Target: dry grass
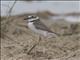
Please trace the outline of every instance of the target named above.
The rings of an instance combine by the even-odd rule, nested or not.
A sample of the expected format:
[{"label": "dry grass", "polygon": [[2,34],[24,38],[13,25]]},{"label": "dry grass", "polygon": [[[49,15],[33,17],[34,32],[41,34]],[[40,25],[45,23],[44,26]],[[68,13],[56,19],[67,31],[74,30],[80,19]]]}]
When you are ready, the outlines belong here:
[{"label": "dry grass", "polygon": [[[66,22],[60,22],[54,23],[50,25],[48,25],[52,30],[61,34],[61,36],[56,38],[47,39],[43,38],[41,42],[33,49],[29,55],[27,53],[28,51],[34,44],[35,43],[38,41],[38,35],[32,32],[27,28],[26,23],[27,22],[23,21],[24,16],[20,17],[16,16],[15,17],[11,17],[8,19],[5,18],[5,17],[1,19],[1,60],[80,60],[80,23],[71,25],[70,23]],[[49,23],[46,20],[45,24]],[[43,21],[45,21],[44,19]]]}]

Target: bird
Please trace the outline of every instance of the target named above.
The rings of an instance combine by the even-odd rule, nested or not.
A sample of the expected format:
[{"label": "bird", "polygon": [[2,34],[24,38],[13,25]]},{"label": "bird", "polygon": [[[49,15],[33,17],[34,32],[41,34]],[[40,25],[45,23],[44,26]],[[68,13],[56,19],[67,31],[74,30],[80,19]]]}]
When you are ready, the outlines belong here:
[{"label": "bird", "polygon": [[40,42],[41,38],[41,37],[50,38],[59,36],[59,34],[52,31],[41,21],[39,16],[35,15],[30,15],[26,17],[23,19],[27,21],[27,25],[29,29],[33,32],[37,34],[39,34],[39,42],[33,45],[33,46],[29,51],[28,53],[30,53],[33,48]]},{"label": "bird", "polygon": [[41,36],[43,36],[49,38],[59,36],[59,34],[52,31],[41,21],[40,22],[40,18],[39,17],[34,15],[29,15],[31,16],[27,16],[24,20],[28,21],[27,22],[27,25],[30,30],[40,35]]}]

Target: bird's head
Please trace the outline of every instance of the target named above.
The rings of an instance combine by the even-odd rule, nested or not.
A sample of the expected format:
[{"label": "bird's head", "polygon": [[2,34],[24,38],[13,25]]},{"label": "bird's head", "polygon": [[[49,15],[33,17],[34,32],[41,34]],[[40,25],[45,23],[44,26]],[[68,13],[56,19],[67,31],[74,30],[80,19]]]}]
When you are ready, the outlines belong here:
[{"label": "bird's head", "polygon": [[27,17],[23,19],[26,20],[28,21],[26,22],[33,22],[40,19],[38,18],[40,17],[33,15],[29,15],[31,16],[27,16]]}]

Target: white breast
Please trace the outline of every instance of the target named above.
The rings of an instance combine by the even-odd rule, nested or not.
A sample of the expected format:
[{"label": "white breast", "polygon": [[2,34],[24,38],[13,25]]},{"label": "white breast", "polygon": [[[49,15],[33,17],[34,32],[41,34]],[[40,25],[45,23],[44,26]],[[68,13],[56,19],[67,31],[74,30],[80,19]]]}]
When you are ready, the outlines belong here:
[{"label": "white breast", "polygon": [[36,29],[34,25],[33,26],[33,22],[29,22],[31,23],[28,23],[28,27],[34,32],[44,36],[47,36],[47,31],[44,31]]},{"label": "white breast", "polygon": [[29,22],[31,23],[28,23],[28,27],[33,31],[36,32],[38,30],[34,27],[33,22]]}]

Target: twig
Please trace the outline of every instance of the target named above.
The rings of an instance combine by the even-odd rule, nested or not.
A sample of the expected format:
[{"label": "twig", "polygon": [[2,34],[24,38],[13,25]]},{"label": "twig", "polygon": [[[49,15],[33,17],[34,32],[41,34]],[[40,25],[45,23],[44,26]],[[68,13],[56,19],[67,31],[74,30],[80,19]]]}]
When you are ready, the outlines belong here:
[{"label": "twig", "polygon": [[31,54],[29,53],[38,45],[41,40],[41,37],[39,35],[39,41],[33,45],[27,53],[27,54]]},{"label": "twig", "polygon": [[15,0],[12,6],[9,10],[7,14],[7,18],[6,18],[5,22],[1,23],[4,24],[6,25],[6,23],[8,23],[10,21],[9,18],[11,15],[12,10],[17,1],[18,0]]},{"label": "twig", "polygon": [[10,7],[8,14],[9,12],[9,16],[11,16],[11,13],[13,8],[16,3],[17,0],[15,0],[11,8]]}]

